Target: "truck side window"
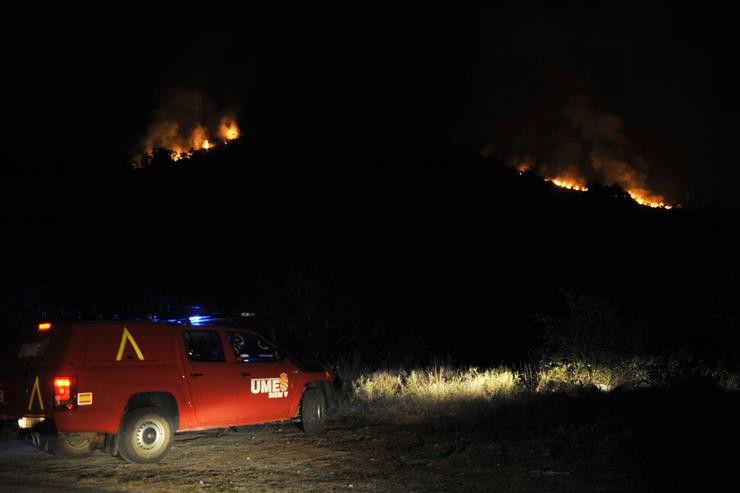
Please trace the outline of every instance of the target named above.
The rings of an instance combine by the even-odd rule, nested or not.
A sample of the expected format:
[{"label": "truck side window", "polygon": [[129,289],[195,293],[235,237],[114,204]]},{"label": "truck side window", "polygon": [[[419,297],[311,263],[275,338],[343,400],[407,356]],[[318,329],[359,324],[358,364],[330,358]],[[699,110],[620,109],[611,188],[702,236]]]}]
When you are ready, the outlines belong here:
[{"label": "truck side window", "polygon": [[275,362],[279,360],[277,350],[263,341],[249,334],[241,332],[227,332],[227,337],[232,347],[236,360],[243,362]]},{"label": "truck side window", "polygon": [[189,360],[203,362],[224,362],[225,358],[222,344],[217,332],[199,331],[185,331],[184,338],[186,353]]}]

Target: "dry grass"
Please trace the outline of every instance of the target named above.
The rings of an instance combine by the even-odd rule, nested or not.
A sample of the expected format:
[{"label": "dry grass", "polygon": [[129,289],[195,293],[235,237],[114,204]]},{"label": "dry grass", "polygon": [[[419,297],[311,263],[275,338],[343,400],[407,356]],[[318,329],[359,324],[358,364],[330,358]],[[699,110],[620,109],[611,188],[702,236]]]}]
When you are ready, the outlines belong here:
[{"label": "dry grass", "polygon": [[[435,414],[459,413],[463,408],[477,408],[520,397],[557,392],[578,392],[597,389],[607,393],[617,387],[632,388],[663,387],[683,378],[666,364],[652,359],[633,358],[608,365],[599,365],[578,361],[556,362],[520,367],[516,371],[506,367],[483,369],[472,367],[457,368],[451,365],[433,365],[426,368],[369,370],[350,365],[344,370],[345,392],[340,404],[340,413],[394,413],[420,417]],[[738,374],[724,372],[716,380],[718,386],[726,390],[738,390]]]},{"label": "dry grass", "polygon": [[460,369],[448,366],[433,366],[428,368],[423,368],[367,371],[358,373],[352,377],[342,407],[344,411],[380,412],[384,413],[393,412],[410,415],[444,414],[458,412],[463,405],[492,403],[497,400],[514,397],[523,389],[517,382],[516,376],[512,370],[505,368],[482,370],[473,367]]}]

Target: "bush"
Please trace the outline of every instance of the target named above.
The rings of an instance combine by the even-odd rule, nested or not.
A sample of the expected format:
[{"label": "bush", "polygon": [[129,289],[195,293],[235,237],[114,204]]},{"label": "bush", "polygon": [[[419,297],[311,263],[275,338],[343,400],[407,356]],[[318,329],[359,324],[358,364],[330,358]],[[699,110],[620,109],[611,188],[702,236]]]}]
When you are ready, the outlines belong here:
[{"label": "bush", "polygon": [[617,354],[631,352],[625,329],[626,323],[619,311],[619,305],[615,300],[584,292],[579,286],[571,289],[563,289],[562,292],[569,310],[568,316],[541,316],[538,321],[544,325],[543,340],[543,356],[547,359],[559,361],[587,361],[607,364]]}]

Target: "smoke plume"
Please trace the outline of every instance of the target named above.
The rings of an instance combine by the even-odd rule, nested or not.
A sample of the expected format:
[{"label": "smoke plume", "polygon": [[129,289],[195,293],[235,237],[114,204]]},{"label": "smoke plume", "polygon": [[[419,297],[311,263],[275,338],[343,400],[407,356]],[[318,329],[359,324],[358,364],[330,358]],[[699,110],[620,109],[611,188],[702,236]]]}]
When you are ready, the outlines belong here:
[{"label": "smoke plume", "polygon": [[664,198],[650,190],[647,183],[648,165],[643,158],[629,151],[629,142],[624,133],[622,120],[618,116],[597,110],[591,107],[588,97],[582,95],[571,98],[556,118],[539,113],[525,117],[503,157],[500,149],[507,147],[498,143],[487,146],[483,151],[485,155],[495,154],[504,159],[506,163],[522,171],[531,170],[560,186],[584,191],[588,181],[595,181],[610,185],[618,185],[626,191],[639,203],[656,207],[666,207]]},{"label": "smoke plume", "polygon": [[146,132],[132,152],[132,162],[135,167],[142,165],[146,158],[152,156],[155,149],[167,149],[174,161],[190,157],[194,151],[208,150],[215,146],[238,138],[240,133],[234,112],[226,110],[218,110],[198,91],[174,90],[163,96],[159,105],[152,113],[150,123]]}]

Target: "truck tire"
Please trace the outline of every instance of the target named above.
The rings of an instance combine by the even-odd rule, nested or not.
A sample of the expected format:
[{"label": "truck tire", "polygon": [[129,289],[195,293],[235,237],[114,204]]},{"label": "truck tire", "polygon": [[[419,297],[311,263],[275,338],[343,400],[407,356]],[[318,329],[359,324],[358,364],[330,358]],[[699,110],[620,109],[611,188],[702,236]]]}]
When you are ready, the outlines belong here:
[{"label": "truck tire", "polygon": [[326,402],[322,390],[318,388],[305,389],[301,403],[301,422],[303,431],[307,434],[314,434],[323,432],[326,428]]},{"label": "truck tire", "polygon": [[142,407],[131,410],[123,418],[119,433],[119,455],[129,462],[141,464],[158,462],[167,454],[173,443],[173,426],[166,413],[158,407]]},{"label": "truck tire", "polygon": [[47,437],[48,447],[51,452],[62,457],[69,458],[80,458],[90,456],[96,448],[97,442],[96,437],[88,433],[69,433],[53,435]]}]

